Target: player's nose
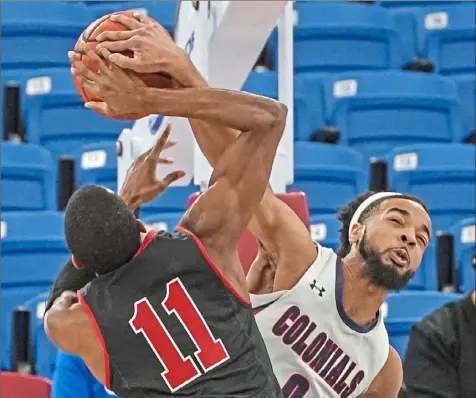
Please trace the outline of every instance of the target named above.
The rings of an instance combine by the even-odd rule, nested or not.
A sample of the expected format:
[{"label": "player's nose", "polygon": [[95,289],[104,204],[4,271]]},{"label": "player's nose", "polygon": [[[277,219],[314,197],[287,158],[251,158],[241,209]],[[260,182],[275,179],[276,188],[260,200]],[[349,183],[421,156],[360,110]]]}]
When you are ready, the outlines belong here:
[{"label": "player's nose", "polygon": [[408,247],[412,248],[412,247],[416,246],[416,236],[415,232],[413,228],[407,228],[403,231],[401,231],[400,239],[402,243]]}]

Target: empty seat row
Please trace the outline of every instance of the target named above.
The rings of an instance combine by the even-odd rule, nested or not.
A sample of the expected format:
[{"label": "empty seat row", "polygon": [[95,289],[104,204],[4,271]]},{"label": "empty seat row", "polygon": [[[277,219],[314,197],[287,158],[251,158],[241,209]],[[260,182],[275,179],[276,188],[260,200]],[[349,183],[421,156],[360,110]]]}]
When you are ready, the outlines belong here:
[{"label": "empty seat row", "polygon": [[121,2],[111,1],[103,2],[29,1],[1,2],[1,22],[2,46],[1,50],[2,66],[2,72],[12,69],[33,70],[38,68],[68,66],[69,62],[66,52],[73,48],[82,31],[92,22],[103,15],[118,11],[133,9],[144,11],[149,15],[161,22],[172,33],[175,20],[176,1],[155,1]]},{"label": "empty seat row", "polygon": [[[434,230],[448,230],[457,220],[474,215],[476,201],[474,187],[476,176],[474,146],[467,144],[423,144],[396,148],[385,156],[389,169],[390,189],[419,196],[427,203],[432,216]],[[295,180],[289,189],[306,192],[311,215],[334,214],[337,207],[342,206],[369,187],[369,164],[363,155],[351,148],[343,146],[305,142],[296,142],[294,146],[295,170]],[[6,142],[2,146],[2,183],[4,188],[2,196],[2,211],[56,209],[55,166],[45,150],[32,144],[17,144]],[[103,185],[117,191],[117,159],[114,142],[107,142],[87,145],[75,152],[78,185],[94,184]],[[181,213],[186,208],[187,198],[197,189],[193,184],[183,187],[171,187],[158,198],[141,208],[141,215],[145,217],[160,213]]]},{"label": "empty seat row", "polygon": [[[424,6],[412,6],[409,2],[406,7],[392,7],[390,1],[381,2],[390,6],[384,7],[347,2],[324,2],[300,1],[295,3],[294,56],[295,71],[299,73],[312,72],[329,72],[336,73],[347,71],[401,69],[417,56],[426,58],[433,63],[435,72],[447,75],[472,74],[475,67],[474,51],[475,41],[475,6],[474,2],[429,2]],[[275,30],[270,39],[270,50],[277,61],[277,34]]]},{"label": "empty seat row", "polygon": [[[319,133],[327,124],[336,127],[340,134],[339,143],[356,148],[367,156],[382,156],[395,146],[426,142],[442,143],[447,142],[462,142],[474,129],[474,100],[475,80],[474,75],[463,76],[455,80],[438,76],[396,71],[377,72],[351,72],[335,75],[305,75],[295,77],[295,110],[294,115],[295,139],[299,141],[319,140]],[[85,108],[74,87],[69,69],[56,68],[48,70],[40,70],[31,75],[8,72],[2,73],[2,83],[16,82],[21,86],[26,129],[26,137],[29,142],[41,145],[56,155],[72,154],[79,146],[100,141],[115,141],[123,128],[131,127],[131,123],[107,119]],[[274,98],[278,97],[277,72],[252,72],[242,90]]]},{"label": "empty seat row", "polygon": [[[340,133],[339,143],[356,148],[367,156],[382,156],[396,146],[420,143],[462,142],[474,129],[475,104],[474,99],[475,81],[474,74],[452,79],[439,76],[399,71],[381,71],[379,72],[347,72],[333,75],[311,74],[295,77],[295,139],[299,141],[317,140],[316,133],[326,124],[334,126]],[[253,72],[245,83],[242,90],[276,98],[278,93],[276,74],[272,72],[264,73]]]}]

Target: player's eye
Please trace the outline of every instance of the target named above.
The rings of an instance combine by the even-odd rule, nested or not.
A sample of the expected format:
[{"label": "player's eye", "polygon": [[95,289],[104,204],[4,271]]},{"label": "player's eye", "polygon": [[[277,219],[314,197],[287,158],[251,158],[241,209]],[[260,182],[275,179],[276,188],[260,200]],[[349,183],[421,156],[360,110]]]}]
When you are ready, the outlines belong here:
[{"label": "player's eye", "polygon": [[425,247],[426,245],[426,239],[421,236],[418,236],[417,238]]},{"label": "player's eye", "polygon": [[404,224],[401,222],[402,221],[396,218],[392,218],[391,221],[396,224],[401,226],[402,225]]}]

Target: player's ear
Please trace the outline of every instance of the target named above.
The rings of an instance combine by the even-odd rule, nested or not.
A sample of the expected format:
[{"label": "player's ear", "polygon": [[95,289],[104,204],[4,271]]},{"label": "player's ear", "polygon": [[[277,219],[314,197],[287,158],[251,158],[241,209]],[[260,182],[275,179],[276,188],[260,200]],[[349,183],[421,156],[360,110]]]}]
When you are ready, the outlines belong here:
[{"label": "player's ear", "polygon": [[359,223],[355,223],[352,227],[350,233],[350,237],[349,242],[351,245],[356,244],[359,242],[363,235],[365,230],[365,226],[364,225]]},{"label": "player's ear", "polygon": [[137,224],[138,222],[140,232],[146,233],[147,231],[147,230],[144,223],[141,220],[137,219]]},{"label": "player's ear", "polygon": [[77,269],[82,269],[83,267],[76,259],[73,254],[71,258],[73,266]]}]

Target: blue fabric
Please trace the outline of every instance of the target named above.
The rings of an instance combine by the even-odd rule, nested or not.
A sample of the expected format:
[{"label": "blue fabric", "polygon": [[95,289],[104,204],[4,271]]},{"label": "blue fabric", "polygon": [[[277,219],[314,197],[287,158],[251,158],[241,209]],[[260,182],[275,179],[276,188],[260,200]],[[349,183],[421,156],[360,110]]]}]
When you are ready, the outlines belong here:
[{"label": "blue fabric", "polygon": [[115,397],[115,395],[107,391],[105,387],[99,382],[95,378],[86,366],[82,359],[77,356],[65,353],[60,351],[57,358],[56,369],[53,380],[52,398],[108,398]]}]

